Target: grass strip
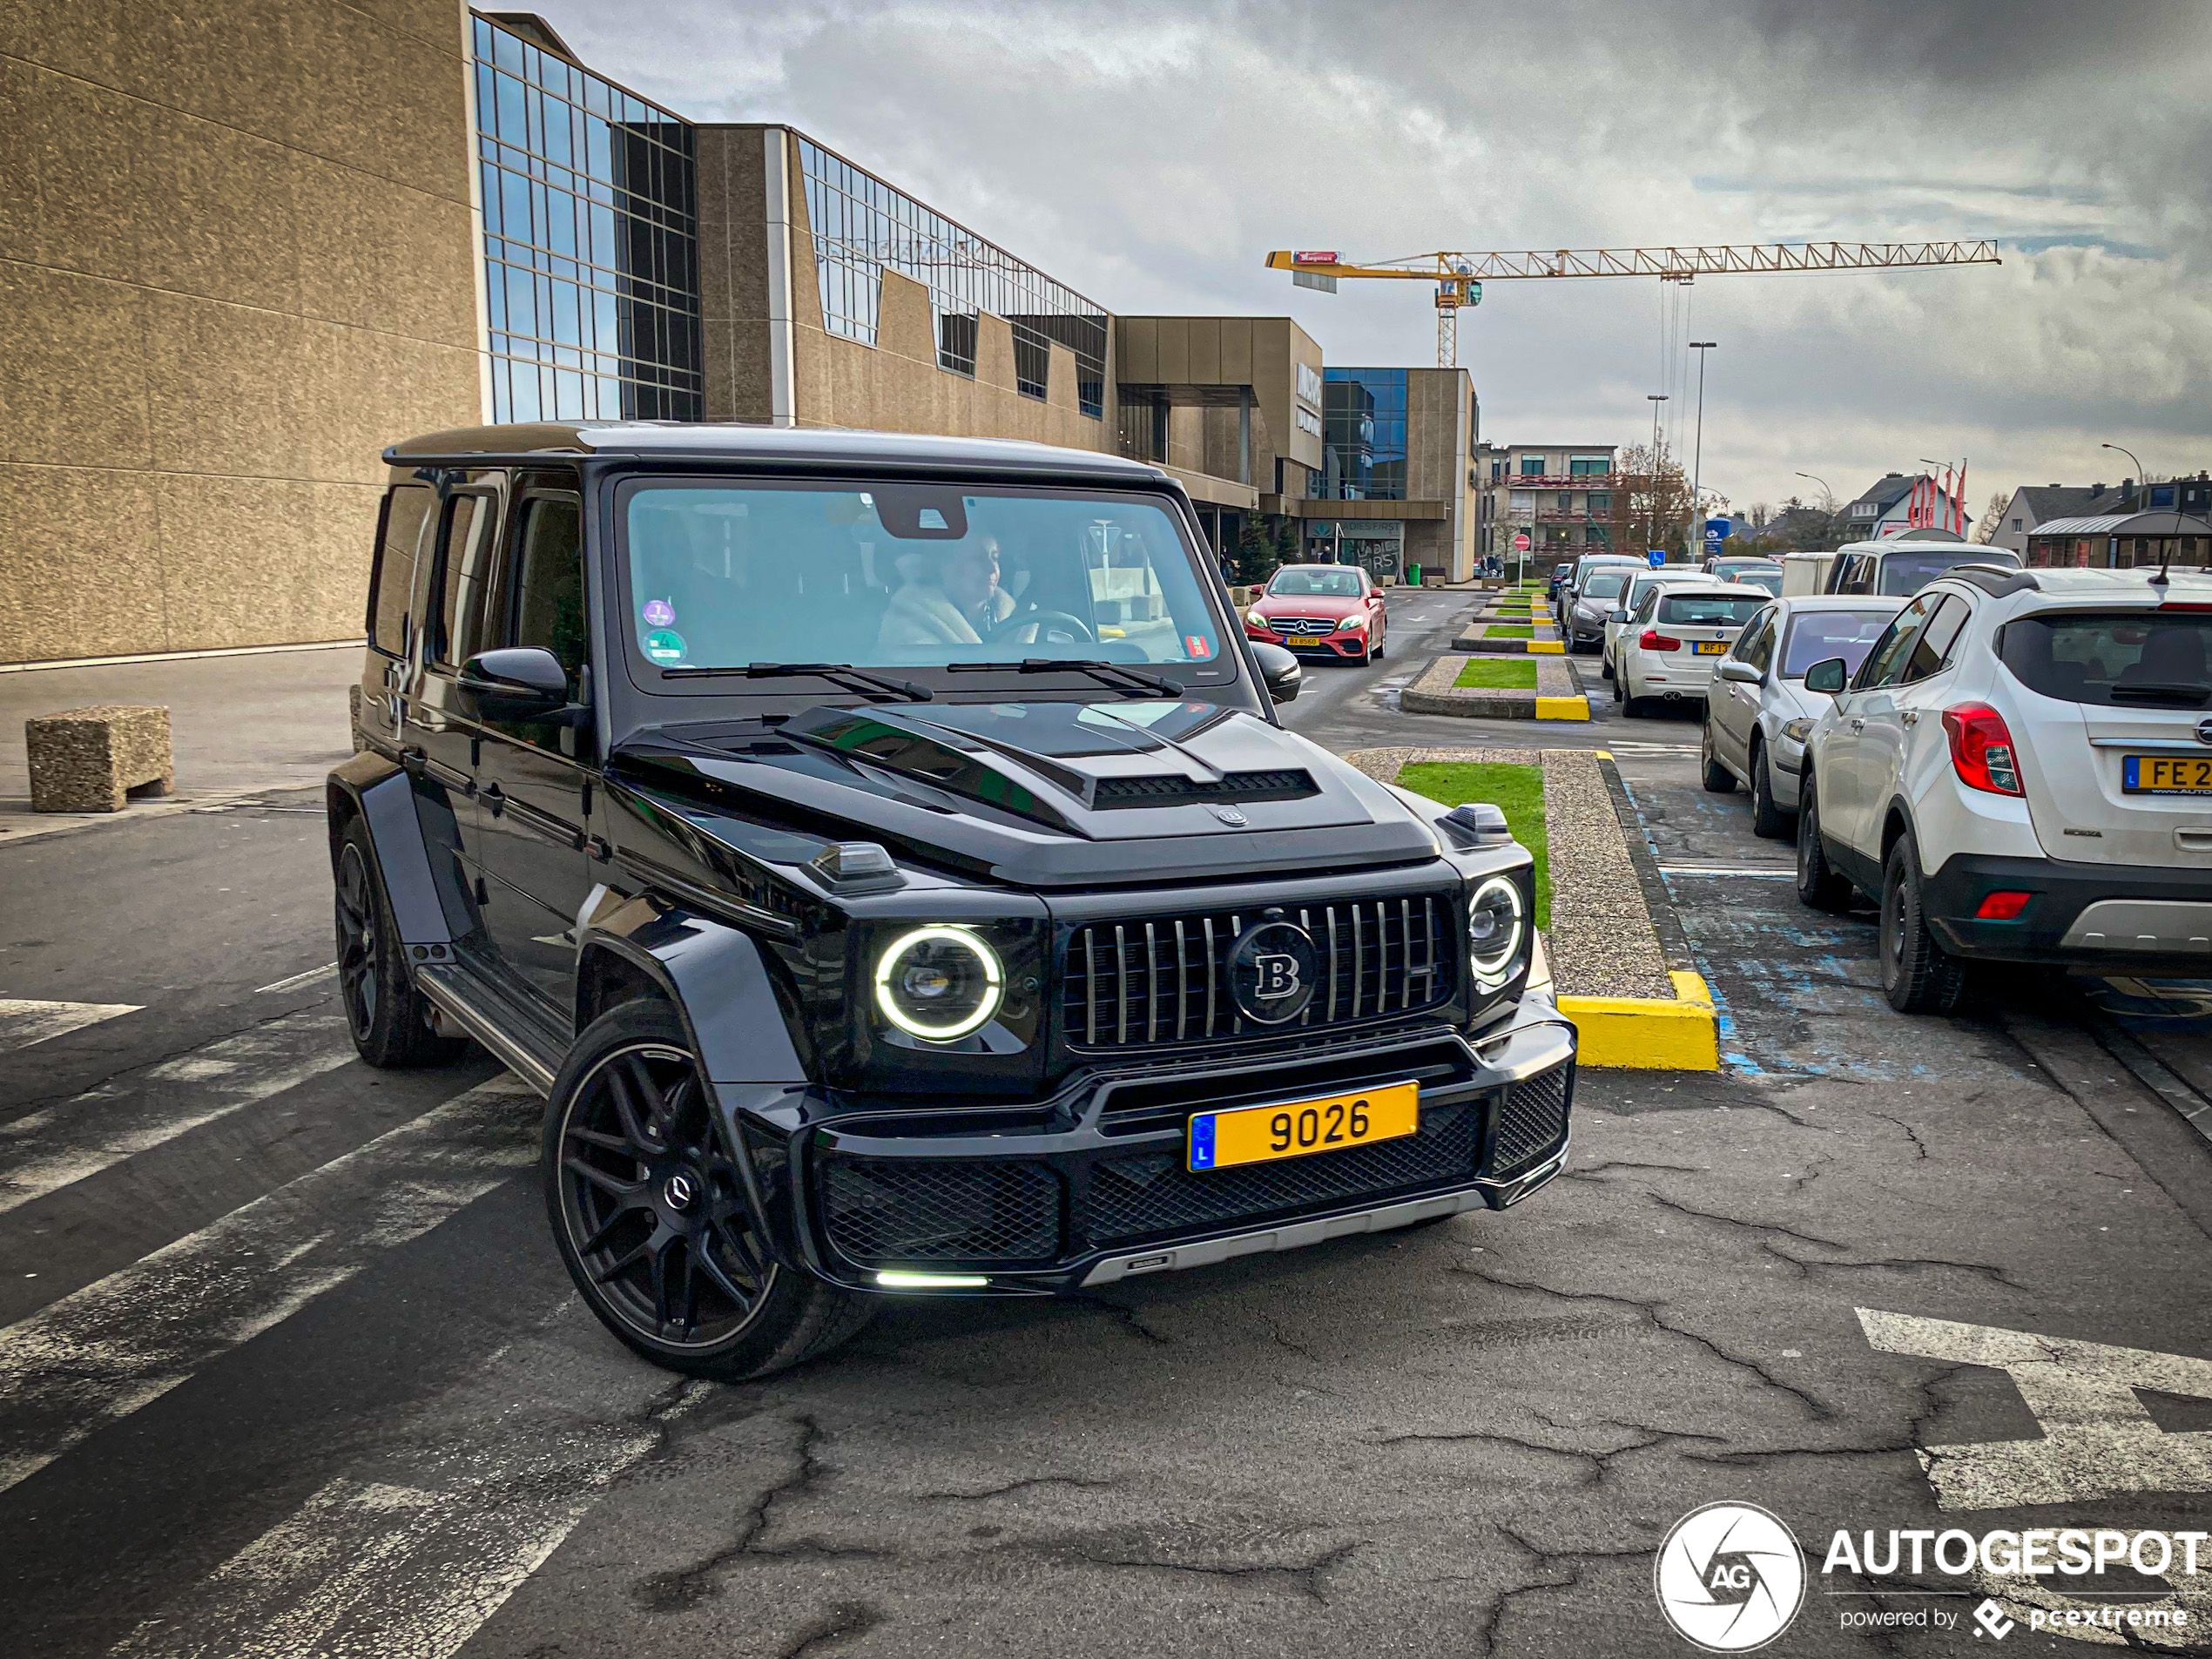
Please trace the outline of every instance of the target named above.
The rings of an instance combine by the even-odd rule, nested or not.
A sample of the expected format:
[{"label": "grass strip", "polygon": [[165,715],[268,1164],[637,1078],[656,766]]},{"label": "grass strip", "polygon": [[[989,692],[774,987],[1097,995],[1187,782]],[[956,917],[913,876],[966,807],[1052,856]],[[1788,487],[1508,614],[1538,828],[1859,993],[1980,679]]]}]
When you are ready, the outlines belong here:
[{"label": "grass strip", "polygon": [[1548,930],[1552,888],[1548,871],[1547,829],[1541,765],[1533,764],[1431,762],[1406,765],[1396,779],[1401,786],[1450,806],[1484,801],[1500,806],[1516,840],[1530,850],[1534,860],[1535,922],[1539,929]]},{"label": "grass strip", "polygon": [[1487,659],[1477,658],[1467,661],[1454,683],[1455,688],[1526,690],[1534,691],[1537,685],[1537,665],[1534,661],[1521,658]]},{"label": "grass strip", "polygon": [[1492,624],[1486,627],[1483,637],[1487,638],[1514,639],[1533,639],[1533,625],[1519,624]]}]

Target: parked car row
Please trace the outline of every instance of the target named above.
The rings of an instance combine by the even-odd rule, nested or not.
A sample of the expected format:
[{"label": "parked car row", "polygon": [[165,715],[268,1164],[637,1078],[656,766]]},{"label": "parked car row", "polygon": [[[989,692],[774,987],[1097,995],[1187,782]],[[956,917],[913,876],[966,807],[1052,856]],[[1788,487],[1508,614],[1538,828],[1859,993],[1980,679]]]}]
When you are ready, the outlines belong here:
[{"label": "parked car row", "polygon": [[[1919,582],[1910,597],[1870,590],[1778,598],[1746,619],[1703,685],[1703,777],[1708,790],[1750,789],[1757,834],[1796,833],[1797,894],[1815,909],[1844,910],[1862,893],[1878,907],[1880,974],[1887,1000],[1902,1012],[1946,1012],[1957,1004],[1974,962],[2085,966],[2117,973],[2204,974],[2212,968],[2212,578],[2200,571],[2027,570],[1978,557]],[[1851,578],[1878,590],[1901,562],[1884,558]],[[1644,604],[1661,609],[1710,591],[1662,586]],[[1633,698],[1642,683],[1624,673],[1617,683]]]}]

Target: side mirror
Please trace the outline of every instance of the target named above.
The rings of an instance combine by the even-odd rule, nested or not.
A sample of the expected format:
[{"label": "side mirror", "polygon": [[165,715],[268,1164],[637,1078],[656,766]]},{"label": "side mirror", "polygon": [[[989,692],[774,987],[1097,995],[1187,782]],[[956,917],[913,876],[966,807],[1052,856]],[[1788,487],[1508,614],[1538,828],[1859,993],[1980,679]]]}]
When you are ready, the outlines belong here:
[{"label": "side mirror", "polygon": [[1633,612],[1625,607],[1613,610],[1609,614],[1609,621],[1617,624],[1626,624],[1633,619]]},{"label": "side mirror", "polygon": [[1833,696],[1840,693],[1844,688],[1847,674],[1844,658],[1835,658],[1815,664],[1806,671],[1805,685],[1808,691],[1819,692]]},{"label": "side mirror", "polygon": [[570,707],[568,674],[550,651],[536,646],[498,649],[470,658],[461,668],[458,683],[482,718],[501,722],[526,723],[543,721],[564,715]]},{"label": "side mirror", "polygon": [[1716,677],[1721,680],[1737,684],[1757,685],[1764,683],[1764,675],[1750,663],[1737,660],[1724,660],[1716,668]]},{"label": "side mirror", "polygon": [[1303,675],[1302,667],[1296,657],[1286,649],[1264,642],[1249,642],[1261,671],[1264,684],[1272,703],[1281,704],[1294,700],[1301,688]]}]

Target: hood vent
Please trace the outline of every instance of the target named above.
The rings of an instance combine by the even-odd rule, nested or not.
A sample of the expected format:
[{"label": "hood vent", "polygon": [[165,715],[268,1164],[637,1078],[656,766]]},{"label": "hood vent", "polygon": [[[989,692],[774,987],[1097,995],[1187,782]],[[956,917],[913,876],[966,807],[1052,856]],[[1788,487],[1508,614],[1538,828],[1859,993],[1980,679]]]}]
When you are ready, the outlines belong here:
[{"label": "hood vent", "polygon": [[1216,802],[1298,799],[1319,793],[1312,774],[1301,768],[1228,772],[1216,784],[1203,783],[1177,775],[1105,778],[1096,781],[1092,805],[1095,808],[1146,807]]}]

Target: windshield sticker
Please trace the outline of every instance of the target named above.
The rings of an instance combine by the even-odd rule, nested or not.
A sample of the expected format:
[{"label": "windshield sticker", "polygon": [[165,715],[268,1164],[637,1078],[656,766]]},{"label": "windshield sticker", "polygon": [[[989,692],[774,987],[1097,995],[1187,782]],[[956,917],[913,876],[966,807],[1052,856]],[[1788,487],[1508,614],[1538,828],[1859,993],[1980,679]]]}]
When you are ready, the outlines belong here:
[{"label": "windshield sticker", "polygon": [[641,611],[642,619],[650,629],[665,629],[671,625],[677,618],[673,604],[665,599],[655,598],[645,601]]},{"label": "windshield sticker", "polygon": [[644,653],[656,663],[681,663],[686,654],[686,646],[683,637],[671,630],[658,629],[646,635],[644,643]]},{"label": "windshield sticker", "polygon": [[1185,644],[1189,656],[1193,659],[1203,660],[1210,658],[1213,653],[1211,639],[1205,635],[1192,634],[1185,637]]}]

